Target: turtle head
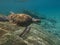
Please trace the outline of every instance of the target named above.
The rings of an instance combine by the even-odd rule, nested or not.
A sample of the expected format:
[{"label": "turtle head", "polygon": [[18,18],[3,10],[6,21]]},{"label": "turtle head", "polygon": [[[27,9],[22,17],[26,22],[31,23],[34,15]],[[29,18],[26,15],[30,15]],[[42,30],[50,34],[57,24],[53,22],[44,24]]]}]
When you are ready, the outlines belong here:
[{"label": "turtle head", "polygon": [[32,22],[36,22],[35,23],[42,21],[39,19],[32,18]]}]

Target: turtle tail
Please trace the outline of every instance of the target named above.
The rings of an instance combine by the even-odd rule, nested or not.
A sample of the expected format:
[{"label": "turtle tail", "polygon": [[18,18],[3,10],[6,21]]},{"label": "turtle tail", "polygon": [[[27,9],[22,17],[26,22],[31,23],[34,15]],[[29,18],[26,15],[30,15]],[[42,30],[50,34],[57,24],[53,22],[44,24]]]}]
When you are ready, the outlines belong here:
[{"label": "turtle tail", "polygon": [[6,17],[8,16],[1,16],[0,18],[0,22],[5,22],[10,20]]}]

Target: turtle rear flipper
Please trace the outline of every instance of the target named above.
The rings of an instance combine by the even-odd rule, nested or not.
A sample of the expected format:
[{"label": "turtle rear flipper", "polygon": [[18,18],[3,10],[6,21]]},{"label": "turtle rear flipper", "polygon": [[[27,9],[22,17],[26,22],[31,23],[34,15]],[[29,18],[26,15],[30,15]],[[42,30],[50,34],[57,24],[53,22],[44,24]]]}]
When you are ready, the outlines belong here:
[{"label": "turtle rear flipper", "polygon": [[8,16],[3,16],[1,17],[0,18],[0,22],[4,22],[9,21],[7,17]]},{"label": "turtle rear flipper", "polygon": [[10,14],[16,14],[12,11],[10,11]]},{"label": "turtle rear flipper", "polygon": [[25,36],[28,32],[29,34],[29,32],[31,28],[32,27],[27,26],[23,32],[18,36],[22,37]]}]

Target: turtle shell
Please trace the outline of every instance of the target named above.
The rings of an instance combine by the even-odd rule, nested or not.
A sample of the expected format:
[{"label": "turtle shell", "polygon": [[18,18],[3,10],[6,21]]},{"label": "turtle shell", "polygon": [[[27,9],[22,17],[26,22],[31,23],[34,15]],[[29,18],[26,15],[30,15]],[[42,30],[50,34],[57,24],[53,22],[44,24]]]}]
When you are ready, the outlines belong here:
[{"label": "turtle shell", "polygon": [[20,26],[27,26],[31,24],[32,22],[32,17],[26,14],[12,14],[8,16],[9,20],[10,21]]}]

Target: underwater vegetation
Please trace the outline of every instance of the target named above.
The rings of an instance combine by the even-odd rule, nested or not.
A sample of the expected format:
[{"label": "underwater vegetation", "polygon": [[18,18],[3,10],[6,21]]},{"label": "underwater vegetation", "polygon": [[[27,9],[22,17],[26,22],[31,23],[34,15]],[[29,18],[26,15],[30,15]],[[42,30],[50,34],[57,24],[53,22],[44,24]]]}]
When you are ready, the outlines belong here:
[{"label": "underwater vegetation", "polygon": [[[47,29],[52,29],[52,28],[55,28],[54,26],[55,26],[55,25],[57,22],[54,19],[47,19],[46,17],[41,16],[41,18],[40,18],[40,16],[38,15],[38,13],[35,14],[35,13],[31,12],[27,10],[24,10],[22,13],[27,14],[35,18],[36,17],[36,18],[41,19],[41,22],[38,23],[33,23],[29,25],[31,28],[29,28],[31,30],[27,31],[28,29],[26,30],[26,27],[19,26],[15,25],[7,21],[7,22],[2,22],[0,21],[0,45],[60,45],[59,41],[60,42],[59,38],[54,35],[51,32],[49,33],[48,31],[46,31]],[[25,30],[25,31],[27,31],[23,36],[20,36],[21,33]],[[34,16],[35,16],[35,17]],[[1,19],[1,18],[0,18]],[[2,18],[3,19],[3,18]]]}]

